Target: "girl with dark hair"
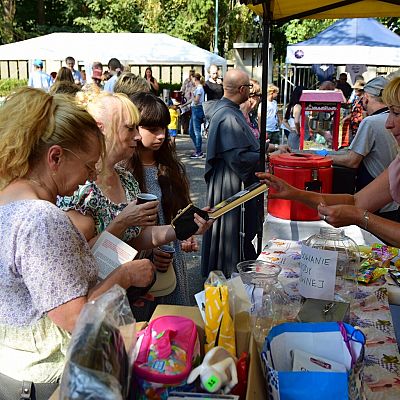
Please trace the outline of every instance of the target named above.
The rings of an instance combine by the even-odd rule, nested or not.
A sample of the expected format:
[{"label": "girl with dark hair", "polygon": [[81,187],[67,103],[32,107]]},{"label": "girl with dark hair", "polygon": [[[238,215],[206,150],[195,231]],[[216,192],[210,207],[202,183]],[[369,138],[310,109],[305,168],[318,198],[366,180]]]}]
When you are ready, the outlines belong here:
[{"label": "girl with dark hair", "polygon": [[152,69],[149,67],[147,67],[145,71],[145,73],[144,77],[146,80],[149,86],[151,92],[157,96],[159,91],[159,85],[157,81],[153,76],[152,73]]},{"label": "girl with dark hair", "polygon": [[302,93],[305,88],[302,86],[297,86],[294,90],[291,97],[284,116],[283,123],[289,130],[288,140],[288,144],[291,149],[295,150],[299,149],[300,141],[300,123],[301,111],[300,98]]},{"label": "girl with dark hair", "polygon": [[[138,182],[141,191],[155,194],[161,202],[158,215],[158,224],[169,224],[178,211],[190,203],[189,185],[184,166],[177,158],[174,146],[170,142],[168,134],[168,125],[170,121],[169,109],[161,99],[150,93],[135,93],[130,98],[140,112],[139,132],[142,138],[137,147],[131,159],[127,161],[126,168],[131,171]],[[186,241],[182,241],[182,249],[178,240],[174,240],[175,253],[173,261],[177,282],[176,289],[170,295],[157,299],[159,303],[189,305],[189,295],[186,268],[182,251],[197,251],[197,244],[194,239],[190,238]],[[153,248],[153,259],[157,269],[161,270],[171,263],[170,257],[166,258],[165,253]]]}]

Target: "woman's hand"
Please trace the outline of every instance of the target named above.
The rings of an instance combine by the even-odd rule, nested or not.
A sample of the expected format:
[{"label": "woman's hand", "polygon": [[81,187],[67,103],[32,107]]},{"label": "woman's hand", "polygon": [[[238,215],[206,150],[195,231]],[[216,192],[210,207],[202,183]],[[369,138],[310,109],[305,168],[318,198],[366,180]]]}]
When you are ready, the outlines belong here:
[{"label": "woman's hand", "polygon": [[127,287],[133,286],[140,287],[145,287],[150,285],[153,280],[155,271],[155,266],[150,260],[146,259],[139,260],[135,260],[125,263],[120,267],[124,267],[125,278],[127,285],[123,285]]},{"label": "woman's hand", "polygon": [[[197,235],[201,235],[205,233],[212,225],[214,222],[214,220],[213,219],[209,219],[208,221],[205,220],[200,216],[196,213],[194,215],[194,220],[196,224],[197,224],[199,228],[196,232],[195,234]],[[210,210],[210,207],[205,207],[201,210],[208,211]]]},{"label": "woman's hand", "polygon": [[199,250],[199,248],[197,240],[195,237],[196,236],[191,236],[189,239],[181,241],[181,247],[182,251],[187,252],[195,252]]},{"label": "woman's hand", "polygon": [[256,176],[260,179],[260,182],[265,183],[268,187],[273,189],[275,193],[268,192],[268,198],[271,199],[275,198],[286,199],[291,200],[295,198],[297,189],[290,185],[282,179],[275,176],[269,173],[263,172],[256,172]]},{"label": "woman's hand", "polygon": [[277,151],[280,153],[289,153],[291,152],[291,148],[287,145],[279,145]]},{"label": "woman's hand", "polygon": [[142,307],[144,306],[146,301],[153,301],[155,300],[154,296],[149,293],[144,294],[146,295],[140,297],[139,299],[132,303],[135,307]]},{"label": "woman's hand", "polygon": [[159,272],[163,272],[163,273],[167,271],[171,263],[173,258],[173,254],[164,252],[158,248],[154,248],[153,251],[153,262],[156,268]]},{"label": "woman's hand", "polygon": [[157,220],[157,216],[159,201],[152,201],[138,205],[134,202],[130,202],[121,212],[116,218],[116,220],[123,220],[127,227],[134,226],[151,226],[156,225]]},{"label": "woman's hand", "polygon": [[317,208],[320,218],[324,220],[331,225],[335,227],[341,227],[350,225],[354,224],[360,226],[362,225],[364,210],[352,205],[344,205],[342,204],[327,206],[324,204],[319,204]]}]

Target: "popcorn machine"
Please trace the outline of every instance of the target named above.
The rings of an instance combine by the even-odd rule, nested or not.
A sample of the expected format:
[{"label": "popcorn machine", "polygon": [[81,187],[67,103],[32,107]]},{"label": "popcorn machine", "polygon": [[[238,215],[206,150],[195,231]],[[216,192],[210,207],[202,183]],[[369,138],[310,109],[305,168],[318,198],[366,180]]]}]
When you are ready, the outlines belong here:
[{"label": "popcorn machine", "polygon": [[341,144],[341,137],[339,137],[340,113],[341,104],[346,101],[341,91],[323,90],[304,90],[301,95],[300,102],[302,108],[301,113],[300,146],[300,150],[318,150],[322,149],[333,150],[338,150]]}]

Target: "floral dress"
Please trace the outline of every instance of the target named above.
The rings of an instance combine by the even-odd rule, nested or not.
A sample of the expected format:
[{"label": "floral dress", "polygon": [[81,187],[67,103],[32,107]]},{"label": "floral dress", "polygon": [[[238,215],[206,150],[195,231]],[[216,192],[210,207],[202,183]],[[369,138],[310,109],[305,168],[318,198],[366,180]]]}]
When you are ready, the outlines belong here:
[{"label": "floral dress", "polygon": [[356,97],[354,100],[351,111],[350,128],[351,135],[350,136],[350,142],[352,141],[356,134],[359,126],[364,117],[363,112],[363,107],[362,98]]},{"label": "floral dress", "polygon": [[[95,222],[96,233],[101,234],[116,216],[126,207],[129,202],[136,200],[137,195],[140,191],[138,183],[130,172],[119,166],[116,166],[115,169],[119,176],[126,195],[127,202],[119,203],[115,203],[110,200],[94,182],[88,182],[84,185],[79,186],[78,190],[71,196],[59,198],[56,205],[65,211],[76,210],[85,215],[89,213],[93,218]],[[132,239],[138,236],[142,229],[138,226],[133,226],[126,229],[122,238],[123,241],[128,242]]]}]

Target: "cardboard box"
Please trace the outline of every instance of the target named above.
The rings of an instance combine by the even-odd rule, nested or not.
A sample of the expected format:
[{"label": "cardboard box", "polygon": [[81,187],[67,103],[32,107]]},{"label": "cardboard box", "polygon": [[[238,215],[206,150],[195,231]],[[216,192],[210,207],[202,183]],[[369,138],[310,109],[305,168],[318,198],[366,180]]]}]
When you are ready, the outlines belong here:
[{"label": "cardboard box", "polygon": [[[268,398],[265,386],[265,380],[263,375],[261,363],[256,344],[249,330],[250,324],[249,317],[247,313],[236,314],[235,320],[236,342],[237,354],[239,355],[244,351],[248,352],[250,357],[248,381],[246,397],[247,400],[265,400]],[[204,343],[204,324],[199,309],[195,307],[165,305],[158,305],[152,316],[151,321],[157,317],[167,315],[182,316],[192,319],[195,323],[198,329],[200,343]]]},{"label": "cardboard box", "polygon": [[[249,352],[249,369],[248,382],[246,396],[246,400],[267,400],[267,396],[260,358],[255,341],[249,332],[250,323],[248,314],[242,313],[235,316],[236,346],[238,356],[244,351]],[[199,309],[195,307],[164,305],[158,305],[152,316],[151,320],[164,315],[171,315],[187,317],[194,321],[198,329],[200,343],[204,343],[205,336],[204,329],[204,324]],[[124,338],[126,347],[128,348],[132,340],[131,334],[132,330],[131,324],[120,328],[121,333]],[[58,388],[48,400],[59,400],[59,390]],[[136,331],[146,328],[146,322],[141,322],[136,324]],[[202,351],[205,349],[202,345]]]}]

